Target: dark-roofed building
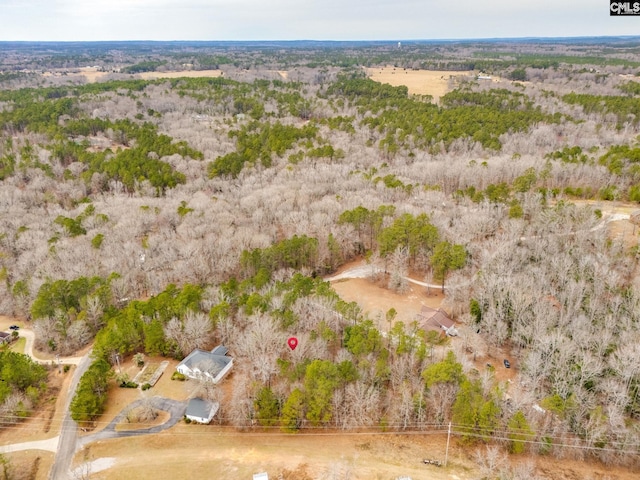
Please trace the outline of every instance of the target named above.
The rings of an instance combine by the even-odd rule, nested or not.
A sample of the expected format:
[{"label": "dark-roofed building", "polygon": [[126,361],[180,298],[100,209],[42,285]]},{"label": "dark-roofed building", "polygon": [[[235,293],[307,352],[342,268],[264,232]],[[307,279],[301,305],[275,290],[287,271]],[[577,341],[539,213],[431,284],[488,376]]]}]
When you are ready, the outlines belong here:
[{"label": "dark-roofed building", "polygon": [[5,343],[7,344],[11,342],[12,340],[12,336],[10,333],[4,332],[0,332],[0,345],[1,343]]},{"label": "dark-roofed building", "polygon": [[447,312],[440,308],[436,309],[423,305],[421,311],[417,316],[418,326],[422,329],[428,331],[435,331],[444,332],[449,335],[454,336],[458,334],[455,328],[455,322],[448,316]]},{"label": "dark-roofed building", "polygon": [[215,355],[227,355],[228,353],[228,348],[222,345],[219,345],[212,350],[211,353]]},{"label": "dark-roofed building", "polygon": [[190,378],[199,380],[210,381],[217,384],[228,372],[231,368],[233,363],[233,359],[227,355],[228,349],[221,345],[210,351],[196,349],[181,361],[176,368],[178,372]]},{"label": "dark-roofed building", "polygon": [[210,402],[200,398],[192,398],[188,403],[185,415],[191,421],[204,424],[209,424],[219,408],[219,404]]}]

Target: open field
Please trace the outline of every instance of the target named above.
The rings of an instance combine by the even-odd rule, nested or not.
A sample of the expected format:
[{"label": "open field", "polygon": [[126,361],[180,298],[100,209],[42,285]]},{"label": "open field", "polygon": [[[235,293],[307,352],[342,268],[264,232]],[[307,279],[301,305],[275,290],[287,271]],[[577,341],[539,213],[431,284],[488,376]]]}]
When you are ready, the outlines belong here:
[{"label": "open field", "polygon": [[33,451],[23,451],[6,454],[7,459],[11,462],[9,467],[8,476],[3,478],[10,478],[18,480],[49,480],[49,472],[53,463],[54,454],[50,452],[31,450]]},{"label": "open field", "polygon": [[[399,476],[409,476],[414,480],[469,480],[481,478],[481,473],[473,458],[476,450],[484,451],[484,446],[472,447],[460,445],[456,439],[451,440],[447,469],[423,464],[423,459],[444,461],[446,446],[446,434],[381,434],[376,434],[323,431],[315,434],[243,433],[220,427],[179,423],[175,428],[157,435],[95,442],[77,455],[77,468],[83,461],[99,463],[100,459],[113,459],[111,468],[92,475],[93,479],[110,480],[131,478],[155,480],[159,478],[177,478],[187,469],[193,479],[215,478],[244,479],[257,472],[266,471],[270,477],[294,480],[337,478],[393,480]],[[530,465],[550,479],[590,479],[631,480],[637,478],[634,472],[593,462],[525,456],[510,457],[510,462]]]},{"label": "open field", "polygon": [[[163,78],[179,78],[183,77],[194,78],[202,78],[206,77],[213,78],[223,76],[222,70],[185,70],[183,71],[159,72],[142,72],[134,76],[146,80],[151,80]],[[101,71],[94,67],[84,67],[70,71],[64,70],[47,72],[42,75],[45,77],[63,77],[67,78],[82,77],[89,83],[94,83],[100,81],[105,77],[112,74],[112,72]]]},{"label": "open field", "polygon": [[[408,475],[415,480],[473,479],[474,465],[467,459],[459,456],[459,452],[450,452],[450,462],[447,470],[421,464],[424,457],[443,460],[446,438],[441,435],[378,435],[323,431],[316,434],[240,433],[217,427],[181,424],[162,434],[125,440],[114,440],[99,442],[88,447],[88,459],[116,458],[115,466],[91,478],[104,479],[133,478],[139,479],[176,478],[187,468],[192,478],[250,478],[253,473],[267,471],[271,478],[303,479],[308,478],[331,478],[330,474],[344,474],[349,471],[354,479],[393,479],[401,475]],[[139,455],[140,450],[147,453],[143,456]]]},{"label": "open field", "polygon": [[186,71],[163,72],[143,72],[135,75],[147,80],[163,78],[179,78],[183,77],[192,78],[200,78],[209,77],[213,78],[222,76],[223,72],[220,70],[203,70],[199,71],[191,70],[184,70]]},{"label": "open field", "polygon": [[454,87],[456,78],[470,78],[474,73],[470,71],[442,71],[416,70],[386,66],[387,67],[369,68],[365,69],[367,74],[371,79],[381,83],[385,83],[396,86],[406,85],[410,94],[421,95],[429,95],[433,96],[433,101],[437,103],[440,97],[444,95]]},{"label": "open field", "polygon": [[[621,239],[625,246],[630,247],[638,245],[639,241],[640,228],[632,224],[629,219],[622,219],[611,222],[607,224],[607,230],[610,238],[615,239]],[[603,214],[614,215],[629,215],[639,210],[638,205],[632,203],[622,202],[587,201],[577,200],[573,202],[579,205],[589,205],[596,209],[601,210]]]}]

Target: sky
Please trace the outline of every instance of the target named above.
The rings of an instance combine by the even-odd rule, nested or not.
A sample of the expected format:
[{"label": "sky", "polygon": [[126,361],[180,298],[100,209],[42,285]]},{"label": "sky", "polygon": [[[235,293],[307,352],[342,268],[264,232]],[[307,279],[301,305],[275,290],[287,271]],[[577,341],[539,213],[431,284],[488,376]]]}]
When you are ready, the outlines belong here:
[{"label": "sky", "polygon": [[0,41],[97,41],[120,40],[391,40],[548,37],[640,35],[640,16],[610,17],[608,0],[406,0],[0,0]]}]

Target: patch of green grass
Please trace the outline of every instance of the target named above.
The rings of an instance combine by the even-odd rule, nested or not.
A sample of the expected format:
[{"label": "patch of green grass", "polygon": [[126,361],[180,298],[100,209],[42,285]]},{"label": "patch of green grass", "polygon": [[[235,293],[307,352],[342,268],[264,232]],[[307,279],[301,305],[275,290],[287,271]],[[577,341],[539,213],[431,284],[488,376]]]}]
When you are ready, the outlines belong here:
[{"label": "patch of green grass", "polygon": [[20,337],[17,341],[13,342],[10,346],[10,350],[15,352],[18,353],[25,353],[26,343],[26,338],[24,337]]}]

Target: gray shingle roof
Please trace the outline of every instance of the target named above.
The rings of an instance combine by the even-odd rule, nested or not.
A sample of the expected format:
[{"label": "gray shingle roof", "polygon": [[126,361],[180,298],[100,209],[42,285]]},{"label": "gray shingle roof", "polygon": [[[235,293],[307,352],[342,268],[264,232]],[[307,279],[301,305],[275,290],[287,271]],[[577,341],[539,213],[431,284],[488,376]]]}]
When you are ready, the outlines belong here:
[{"label": "gray shingle roof", "polygon": [[222,345],[219,345],[212,350],[211,353],[215,355],[227,355],[228,351],[228,348]]},{"label": "gray shingle roof", "polygon": [[218,408],[218,403],[214,404],[203,399],[199,398],[194,398],[189,401],[186,411],[186,416],[207,419],[211,413],[215,408],[214,415]]},{"label": "gray shingle roof", "polygon": [[178,366],[184,365],[192,370],[198,370],[209,373],[212,377],[216,377],[232,360],[231,357],[224,355],[220,355],[207,351],[199,349],[196,349],[190,353]]}]

